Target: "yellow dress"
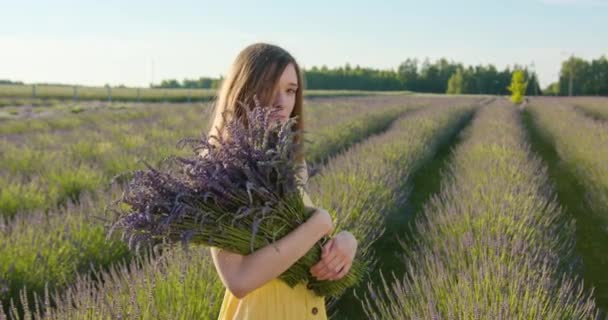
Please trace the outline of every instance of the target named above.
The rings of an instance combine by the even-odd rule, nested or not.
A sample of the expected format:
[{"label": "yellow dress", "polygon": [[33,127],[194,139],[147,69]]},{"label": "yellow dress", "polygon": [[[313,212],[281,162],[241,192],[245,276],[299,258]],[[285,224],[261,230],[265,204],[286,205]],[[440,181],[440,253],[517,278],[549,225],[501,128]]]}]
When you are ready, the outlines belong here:
[{"label": "yellow dress", "polygon": [[[279,279],[273,279],[264,285],[253,291],[241,299],[237,298],[226,288],[219,315],[218,320],[277,320],[282,319],[289,320],[308,319],[323,320],[327,319],[324,297],[316,296],[313,291],[307,289],[306,285],[301,283],[292,288]],[[300,171],[298,178],[303,180],[304,184],[308,181],[307,166],[303,166],[304,170]],[[304,202],[308,206],[314,206],[305,190],[300,189]]]}]

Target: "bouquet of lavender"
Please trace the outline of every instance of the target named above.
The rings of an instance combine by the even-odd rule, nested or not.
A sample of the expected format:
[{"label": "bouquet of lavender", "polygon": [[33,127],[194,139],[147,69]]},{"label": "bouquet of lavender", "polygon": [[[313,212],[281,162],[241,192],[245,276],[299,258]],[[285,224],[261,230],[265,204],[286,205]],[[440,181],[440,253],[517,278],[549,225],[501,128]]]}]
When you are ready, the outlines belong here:
[{"label": "bouquet of lavender", "polygon": [[[143,244],[153,244],[160,241],[172,243],[180,242],[186,246],[190,243],[216,247],[242,254],[248,254],[283,237],[308,219],[314,211],[305,207],[300,191],[301,183],[295,176],[299,168],[295,158],[297,145],[293,140],[297,132],[293,130],[295,119],[291,119],[283,124],[271,121],[271,109],[258,106],[246,113],[244,122],[233,120],[225,124],[229,138],[203,135],[201,139],[186,138],[179,141],[178,146],[190,145],[195,155],[191,157],[168,157],[157,169],[145,163],[147,170],[135,171],[114,211],[118,216],[110,231],[121,230],[123,240],[128,241],[129,247],[137,249]],[[337,297],[360,280],[365,268],[361,263],[355,262],[345,277],[336,281],[318,281],[310,275],[309,268],[320,259],[322,244],[329,240],[325,237],[279,278],[292,287],[305,281],[317,295]]]}]

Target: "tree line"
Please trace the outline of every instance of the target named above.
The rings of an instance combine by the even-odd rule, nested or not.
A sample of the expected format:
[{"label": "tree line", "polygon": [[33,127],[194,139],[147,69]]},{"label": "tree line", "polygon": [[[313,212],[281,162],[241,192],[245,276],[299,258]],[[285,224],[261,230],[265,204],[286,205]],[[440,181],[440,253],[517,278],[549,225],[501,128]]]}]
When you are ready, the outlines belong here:
[{"label": "tree line", "polygon": [[546,93],[552,95],[608,95],[608,59],[605,55],[589,61],[573,56],[562,63],[558,81],[548,86]]},{"label": "tree line", "polygon": [[[309,89],[388,91],[403,90],[431,93],[479,94],[509,94],[507,88],[510,84],[512,72],[521,67],[515,66],[513,70],[508,67],[503,70],[499,70],[493,65],[464,66],[460,63],[451,62],[443,58],[432,62],[427,59],[421,62],[416,59],[408,59],[403,62],[395,69],[384,70],[357,66],[353,67],[349,64],[333,68],[315,66],[304,70],[305,87]],[[151,87],[164,88],[218,88],[221,79],[207,78],[200,78],[196,80],[186,79],[181,82],[175,79],[164,80],[158,85]],[[536,76],[525,68],[523,68],[528,84],[528,95],[542,94]]]},{"label": "tree line", "polygon": [[516,65],[499,70],[492,64],[487,65],[465,66],[461,63],[450,62],[444,58],[431,62],[427,58],[421,63],[416,59],[407,59],[398,66],[396,70],[380,70],[371,68],[351,67],[348,63],[344,67],[328,68],[324,66],[320,68],[314,67],[305,71],[306,84],[308,89],[342,89],[365,90],[408,90],[418,92],[464,94],[497,94],[502,95],[511,94],[508,90],[512,75],[516,71],[521,70],[527,83],[526,95],[608,95],[608,58],[604,55],[596,59],[587,60],[573,56],[562,62],[559,79],[542,90],[537,74],[524,66]]},{"label": "tree line", "polygon": [[150,88],[171,88],[210,89],[215,89],[219,88],[222,78],[201,77],[198,79],[185,79],[181,82],[176,79],[172,79],[162,80],[160,84],[156,85],[152,84],[151,83]]},{"label": "tree line", "polygon": [[[507,95],[512,73],[517,70],[522,70],[527,84],[526,95],[608,95],[608,59],[605,55],[596,59],[586,60],[573,56],[562,62],[559,79],[541,91],[537,75],[527,68],[516,65],[499,70],[493,64],[468,66],[442,58],[432,62],[428,58],[421,62],[417,59],[408,58],[395,69],[384,70],[357,66],[353,67],[349,64],[332,68],[315,66],[304,70],[305,88],[310,89],[387,91],[404,90],[417,92],[463,94],[492,94]],[[150,88],[172,88],[217,89],[223,78],[201,77],[197,79],[185,79],[181,81],[174,79],[162,80],[161,84],[150,84]],[[18,84],[23,86],[24,82],[0,79],[0,85]]]},{"label": "tree line", "polygon": [[[525,66],[513,65],[500,70],[493,65],[465,65],[442,58],[432,62],[428,59],[422,60],[408,58],[395,69],[384,70],[357,66],[346,65],[331,68],[314,66],[304,70],[305,88],[310,89],[387,91],[404,90],[429,93],[474,94],[489,94],[506,95],[511,94],[508,90],[513,72],[521,69],[527,82],[526,95],[608,95],[608,60],[605,56],[589,61],[573,56],[562,63],[558,81],[553,83],[542,91],[537,75]],[[159,85],[151,85],[152,88],[198,88],[217,89],[223,78],[200,77],[199,79],[185,79],[181,81],[174,79],[163,80]]]},{"label": "tree line", "polygon": [[538,95],[542,94],[536,74],[526,68],[515,65],[512,70],[509,66],[502,70],[498,70],[494,65],[465,66],[461,63],[451,62],[444,58],[431,62],[427,58],[421,63],[416,59],[410,58],[401,63],[396,70],[378,70],[358,67],[353,68],[348,65],[331,69],[324,67],[320,68],[314,67],[305,72],[307,89],[342,89],[365,90],[405,90],[428,93],[477,94],[498,94],[502,95],[509,94],[508,88],[513,71],[522,69],[528,83],[527,95]]}]

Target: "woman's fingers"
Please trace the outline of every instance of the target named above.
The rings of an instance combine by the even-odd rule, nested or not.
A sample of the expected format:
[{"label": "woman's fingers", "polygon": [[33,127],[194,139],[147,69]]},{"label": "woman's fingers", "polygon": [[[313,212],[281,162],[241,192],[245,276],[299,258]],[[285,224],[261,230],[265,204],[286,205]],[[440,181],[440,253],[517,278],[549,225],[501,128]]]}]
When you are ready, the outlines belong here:
[{"label": "woman's fingers", "polygon": [[332,281],[338,280],[344,277],[349,271],[352,265],[352,262],[348,262],[350,263],[346,263],[343,268],[339,271],[337,275],[330,280],[334,280]]},{"label": "woman's fingers", "polygon": [[323,246],[322,251],[321,260],[320,260],[313,266],[309,270],[313,275],[321,269],[325,263],[327,263],[331,257],[327,256],[332,252],[333,243],[333,239],[331,239]]},{"label": "woman's fingers", "polygon": [[322,266],[321,270],[319,270],[317,279],[321,280],[325,280],[337,274],[339,270],[346,262],[343,256],[338,255],[334,255],[332,259],[327,262]]},{"label": "woman's fingers", "polygon": [[324,271],[328,266],[334,259],[338,258],[338,255],[333,252],[329,252],[327,256],[321,259],[316,265],[311,268],[311,271],[320,274],[320,272]]},{"label": "woman's fingers", "polygon": [[331,250],[333,246],[334,241],[332,237],[323,247],[322,250],[322,254],[321,258],[323,258],[327,256]]},{"label": "woman's fingers", "polygon": [[320,260],[313,266],[310,268],[310,272],[314,274],[314,273],[318,273],[321,269],[323,269],[328,261],[328,258],[331,258],[331,256],[326,256]]},{"label": "woman's fingers", "polygon": [[342,232],[335,237],[331,239],[323,246],[320,261],[318,262],[309,270],[312,276],[319,280],[338,280],[345,276],[349,271],[352,265],[352,260],[356,251],[357,244],[355,238],[349,232]]},{"label": "woman's fingers", "polygon": [[348,262],[344,259],[341,261],[333,267],[331,268],[330,269],[329,273],[328,273],[324,276],[322,280],[332,280],[338,276],[341,270],[345,267]]},{"label": "woman's fingers", "polygon": [[311,273],[318,279],[329,271],[329,266],[334,260],[339,258],[340,257],[333,252],[330,252],[326,257],[322,259],[311,269]]},{"label": "woman's fingers", "polygon": [[327,264],[327,269],[331,271],[331,272],[338,273],[339,271],[344,265],[346,261],[345,257],[341,255],[338,255],[337,258],[336,258]]}]

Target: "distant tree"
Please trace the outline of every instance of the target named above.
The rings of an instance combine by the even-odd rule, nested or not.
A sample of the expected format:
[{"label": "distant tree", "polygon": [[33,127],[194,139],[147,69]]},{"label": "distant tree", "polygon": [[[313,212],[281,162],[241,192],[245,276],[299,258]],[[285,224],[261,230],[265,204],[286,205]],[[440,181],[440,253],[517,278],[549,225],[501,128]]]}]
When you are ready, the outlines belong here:
[{"label": "distant tree", "polygon": [[170,79],[168,80],[162,80],[160,85],[158,86],[161,88],[180,88],[181,86],[177,79]]},{"label": "distant tree", "polygon": [[516,104],[520,104],[523,100],[526,90],[528,84],[525,78],[525,74],[523,70],[518,69],[513,72],[511,83],[508,89],[511,93],[511,101]]},{"label": "distant tree", "polygon": [[0,79],[0,85],[6,85],[10,84],[17,85],[23,85],[24,83],[20,81],[13,81],[6,79]]},{"label": "distant tree", "polygon": [[222,81],[223,83],[224,78],[222,75],[219,79],[215,79],[212,83],[211,85],[211,89],[219,89],[221,85]]},{"label": "distant tree", "polygon": [[605,56],[589,61],[573,56],[562,63],[559,81],[559,95],[608,95],[608,58]]},{"label": "distant tree", "polygon": [[459,94],[463,93],[464,89],[464,80],[463,73],[462,69],[458,69],[450,78],[448,82],[448,86],[447,91],[448,94]]},{"label": "distant tree", "polygon": [[544,89],[543,94],[546,95],[551,95],[555,96],[559,95],[559,82],[553,82]]},{"label": "distant tree", "polygon": [[538,82],[537,78],[536,73],[529,74],[526,70],[526,78],[528,79],[528,83],[526,93],[524,93],[528,96],[531,96],[542,95],[542,91]]},{"label": "distant tree", "polygon": [[418,76],[418,59],[412,59],[408,58],[407,60],[403,62],[398,66],[397,75],[402,87],[407,90],[415,91],[419,89],[417,88]]}]

